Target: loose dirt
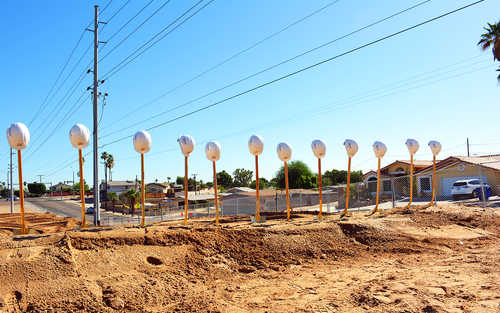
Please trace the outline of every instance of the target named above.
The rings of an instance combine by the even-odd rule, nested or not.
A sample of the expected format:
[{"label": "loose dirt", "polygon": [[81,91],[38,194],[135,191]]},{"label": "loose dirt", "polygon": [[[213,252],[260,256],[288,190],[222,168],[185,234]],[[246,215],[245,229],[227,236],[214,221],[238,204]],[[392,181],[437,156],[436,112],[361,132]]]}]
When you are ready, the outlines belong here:
[{"label": "loose dirt", "polygon": [[340,312],[500,312],[499,258],[500,254],[500,208],[483,208],[461,205],[431,207],[398,208],[371,215],[365,212],[341,219],[336,215],[325,214],[326,220],[314,222],[312,213],[294,213],[290,222],[286,222],[286,213],[267,214],[266,224],[250,224],[248,216],[221,217],[219,227],[214,227],[214,220],[190,219],[190,225],[182,226],[180,221],[158,223],[145,227],[92,228],[78,231],[71,230],[80,221],[47,214],[27,214],[28,224],[38,229],[39,235],[12,237],[11,229],[17,227],[18,217],[8,214],[0,214],[0,312]]}]

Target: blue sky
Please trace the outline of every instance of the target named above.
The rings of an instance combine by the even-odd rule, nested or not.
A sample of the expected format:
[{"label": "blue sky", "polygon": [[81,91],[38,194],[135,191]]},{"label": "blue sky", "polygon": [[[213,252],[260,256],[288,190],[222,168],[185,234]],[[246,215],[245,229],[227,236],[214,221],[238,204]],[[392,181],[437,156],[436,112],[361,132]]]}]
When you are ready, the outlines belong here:
[{"label": "blue sky", "polygon": [[[133,133],[166,123],[149,131],[153,141],[151,150],[146,156],[146,181],[166,181],[168,177],[184,176],[184,158],[176,140],[181,135],[191,135],[197,145],[189,160],[189,173],[204,181],[212,180],[212,168],[203,148],[209,140],[218,140],[223,150],[216,169],[231,173],[237,168],[254,169],[254,158],[248,151],[247,141],[252,134],[264,137],[265,149],[259,160],[261,177],[271,178],[281,165],[276,152],[277,144],[286,140],[293,148],[292,159],[305,161],[317,173],[316,163],[310,145],[314,139],[323,139],[327,145],[327,154],[322,163],[322,170],[347,169],[347,155],[342,144],[346,138],[355,139],[361,147],[352,162],[354,171],[377,169],[372,144],[379,139],[389,147],[381,165],[410,158],[404,142],[412,137],[421,143],[415,159],[432,159],[427,141],[436,139],[444,145],[439,159],[454,155],[466,155],[466,137],[471,141],[471,155],[499,153],[500,141],[497,130],[499,89],[491,51],[481,52],[476,45],[485,25],[499,21],[500,1],[488,0],[327,62],[175,121],[169,121],[397,32],[470,4],[475,1],[346,1],[214,1],[204,0],[144,48],[156,41],[196,11],[201,10],[100,85],[98,90],[108,94],[103,113],[100,101],[99,147],[115,157],[113,180],[133,179],[140,174],[140,155],[133,149]],[[73,124],[82,123],[92,130],[92,105],[87,87],[92,86],[93,74],[84,74],[93,59],[92,48],[85,53],[93,40],[93,33],[84,31],[93,20],[95,3],[103,10],[98,20],[110,22],[99,33],[100,49],[99,75],[102,80],[116,66],[200,1],[151,1],[130,1],[1,1],[4,31],[0,33],[2,69],[1,83],[2,99],[1,127],[5,130],[15,121],[29,125],[31,136],[30,146],[23,151],[24,181],[39,181],[56,183],[71,179],[78,168],[78,152],[70,144],[68,134]],[[414,8],[238,83],[232,84],[413,6]],[[0,181],[6,180],[9,157],[6,136],[0,138]],[[92,143],[85,151],[84,176],[87,182],[92,182]],[[135,32],[129,34],[162,6],[160,10]],[[100,179],[105,178],[100,164]],[[75,51],[63,69],[75,46]]]}]

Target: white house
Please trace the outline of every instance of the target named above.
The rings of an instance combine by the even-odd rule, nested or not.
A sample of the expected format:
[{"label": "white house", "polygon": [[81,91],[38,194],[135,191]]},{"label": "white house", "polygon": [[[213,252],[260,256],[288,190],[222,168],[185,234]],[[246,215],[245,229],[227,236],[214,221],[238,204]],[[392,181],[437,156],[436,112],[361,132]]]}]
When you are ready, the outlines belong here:
[{"label": "white house", "polygon": [[[107,189],[108,193],[110,192],[114,192],[118,195],[119,195],[123,192],[125,192],[130,189],[134,189],[138,190],[140,188],[140,184],[135,181],[131,180],[128,180],[124,181],[108,181],[107,184]],[[105,192],[106,188],[106,182],[103,180],[100,185],[100,190]]]}]

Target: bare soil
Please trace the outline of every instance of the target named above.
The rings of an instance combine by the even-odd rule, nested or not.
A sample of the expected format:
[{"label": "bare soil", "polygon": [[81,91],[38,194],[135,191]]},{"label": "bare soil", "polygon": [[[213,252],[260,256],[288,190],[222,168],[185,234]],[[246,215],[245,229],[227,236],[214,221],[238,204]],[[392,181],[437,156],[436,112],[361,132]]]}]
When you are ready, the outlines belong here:
[{"label": "bare soil", "polygon": [[336,215],[325,214],[327,220],[313,221],[313,213],[294,213],[290,222],[286,222],[286,214],[279,213],[267,214],[267,224],[250,224],[248,216],[221,217],[219,227],[215,227],[213,219],[190,220],[190,225],[182,226],[180,221],[158,223],[145,227],[92,228],[78,231],[72,230],[79,220],[58,217],[51,214],[27,214],[28,225],[37,229],[38,235],[13,237],[11,230],[19,225],[19,218],[10,214],[0,214],[0,312],[234,312],[475,312],[500,312],[499,260],[500,256],[500,208],[483,208],[467,205],[450,205],[433,207],[398,208],[370,215],[365,212],[341,219]]}]

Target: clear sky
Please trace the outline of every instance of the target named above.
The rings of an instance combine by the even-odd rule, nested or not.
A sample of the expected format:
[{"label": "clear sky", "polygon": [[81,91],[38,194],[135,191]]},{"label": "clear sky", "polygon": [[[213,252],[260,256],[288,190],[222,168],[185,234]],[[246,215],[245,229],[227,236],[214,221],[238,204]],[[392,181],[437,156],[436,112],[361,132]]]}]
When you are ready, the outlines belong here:
[{"label": "clear sky", "polygon": [[[191,135],[197,145],[189,161],[189,173],[204,181],[212,180],[212,166],[205,156],[204,147],[208,141],[217,140],[223,151],[216,168],[231,173],[237,168],[254,169],[254,159],[247,149],[250,135],[259,134],[265,139],[265,149],[259,160],[259,175],[270,180],[281,165],[276,152],[277,143],[285,141],[293,147],[292,159],[305,161],[317,173],[316,161],[310,147],[312,140],[321,139],[327,143],[327,154],[322,163],[322,170],[347,169],[347,155],[342,144],[346,138],[355,139],[361,147],[352,162],[354,171],[377,169],[372,144],[377,140],[384,142],[389,149],[381,165],[410,158],[404,142],[412,137],[421,143],[415,159],[432,159],[427,141],[439,140],[444,148],[438,159],[454,155],[466,155],[466,138],[470,140],[471,154],[491,154],[500,152],[498,121],[500,92],[491,51],[480,52],[477,45],[484,26],[500,21],[500,1],[486,0],[457,12],[364,47],[375,41],[470,4],[473,0],[396,1],[270,0],[245,1],[203,0],[184,16],[199,0],[147,0],[47,1],[0,1],[3,22],[1,58],[1,127],[5,131],[11,123],[20,122],[28,126],[31,134],[30,146],[23,151],[24,181],[39,181],[56,183],[71,179],[78,169],[78,152],[70,144],[68,133],[73,125],[80,123],[92,130],[92,105],[88,88],[93,82],[92,74],[82,74],[91,68],[93,33],[84,29],[93,27],[94,5],[100,5],[102,25],[99,32],[100,50],[99,77],[105,80],[98,91],[108,94],[104,108],[100,99],[99,153],[105,151],[115,157],[113,180],[135,179],[140,173],[140,156],[133,148],[132,136],[135,132],[148,129],[152,139],[151,151],[146,156],[146,183],[184,175],[184,159],[176,140],[181,135]],[[9,158],[7,139],[4,134],[0,139],[0,181],[6,181]],[[85,150],[84,178],[92,183],[92,147],[92,143]],[[336,56],[337,58],[223,102],[216,103]],[[138,54],[162,37],[144,53]],[[204,110],[181,117],[213,104]],[[105,178],[100,164],[100,179]]]}]

